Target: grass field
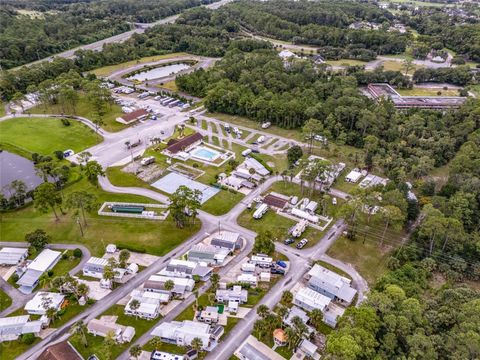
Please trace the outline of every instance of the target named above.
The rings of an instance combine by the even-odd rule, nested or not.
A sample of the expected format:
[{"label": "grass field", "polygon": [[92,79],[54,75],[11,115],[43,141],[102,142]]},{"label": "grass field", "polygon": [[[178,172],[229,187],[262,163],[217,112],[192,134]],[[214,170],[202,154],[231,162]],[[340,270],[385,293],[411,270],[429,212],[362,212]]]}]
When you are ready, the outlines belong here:
[{"label": "grass field", "polygon": [[328,255],[339,260],[352,264],[355,268],[367,281],[370,285],[374,284],[377,279],[387,271],[386,264],[389,252],[387,251],[383,251],[378,247],[376,242],[367,240],[364,244],[360,235],[356,241],[352,241],[343,236],[337,239],[327,252]]},{"label": "grass field", "polygon": [[2,311],[9,307],[12,303],[12,299],[2,290],[0,288],[0,311]]},{"label": "grass field", "polygon": [[[392,60],[390,61],[386,61],[382,62],[382,65],[385,71],[399,71],[403,73],[401,74],[406,74],[403,65],[403,61],[398,61]],[[413,65],[412,63],[412,66],[408,73],[410,76],[414,73],[416,69],[422,68],[425,66]]]},{"label": "grass field", "polygon": [[89,71],[99,77],[109,76],[108,75],[118,70],[130,67],[139,64],[153,62],[165,59],[176,58],[174,57],[189,55],[186,53],[170,53],[172,54],[158,55],[152,56],[140,58],[141,59],[134,60],[119,64],[107,66],[92,70],[93,71]]},{"label": "grass field", "polygon": [[159,190],[151,186],[147,183],[143,181],[132,173],[128,173],[121,170],[121,167],[110,167],[106,169],[106,174],[111,183],[116,186],[123,187],[140,187],[147,188],[151,190],[160,192]]},{"label": "grass field", "polygon": [[158,85],[159,88],[161,88],[169,90],[176,92],[178,91],[178,88],[175,81],[171,81],[167,82],[162,85],[163,84]]},{"label": "grass field", "polygon": [[63,151],[67,149],[72,149],[77,153],[96,144],[101,140],[93,131],[83,124],[75,121],[70,121],[70,126],[64,126],[59,119],[51,118],[15,118],[0,122],[0,144],[10,144],[30,152],[34,152],[46,155],[53,155],[54,151],[59,150]]},{"label": "grass field", "polygon": [[[106,348],[104,345],[104,338],[99,336],[96,337],[89,334],[87,335],[88,347],[84,347],[79,336],[75,335],[70,338],[70,341],[75,348],[79,351],[82,356],[86,359],[92,354],[96,354],[100,360],[106,360],[109,358],[107,353],[110,352],[110,358],[113,359],[117,358],[121,353],[129,348],[131,344],[128,343],[124,344],[117,344],[113,347]],[[135,328],[135,335],[132,341],[133,344],[139,337],[149,330],[157,322],[137,318],[133,316],[124,315],[124,307],[119,305],[115,305],[101,315],[110,315],[117,316],[117,323],[126,326],[131,326]]]},{"label": "grass field", "polygon": [[[103,255],[106,245],[112,243],[138,251],[143,251],[160,256],[165,254],[198,231],[200,227],[199,220],[195,226],[179,230],[172,219],[168,218],[164,221],[156,221],[140,219],[131,219],[101,216],[96,214],[97,209],[88,215],[88,226],[85,230],[85,236],[82,237],[71,211],[61,216],[57,222],[51,212],[45,214],[35,210],[32,205],[25,208],[14,212],[3,213],[0,220],[0,238],[10,241],[24,241],[25,234],[33,231],[38,228],[43,229],[50,235],[52,243],[67,243],[82,244],[88,247],[94,256]],[[105,201],[139,202],[146,203],[154,203],[153,200],[139,196],[126,194],[113,194],[104,192],[83,179],[64,190],[65,196],[74,191],[86,191],[95,195],[99,205]]]},{"label": "grass field", "polygon": [[227,213],[238,203],[245,197],[242,193],[234,193],[226,190],[222,190],[203,204],[201,209],[213,215],[219,216]]},{"label": "grass field", "polygon": [[2,117],[6,115],[6,110],[5,108],[6,104],[4,102],[0,101],[0,117]]},{"label": "grass field", "polygon": [[451,89],[445,90],[442,88],[423,88],[415,87],[411,89],[397,89],[398,93],[404,96],[459,96],[459,92],[455,89]]},{"label": "grass field", "polygon": [[[52,114],[60,114],[75,115],[87,118],[92,121],[95,117],[93,108],[83,93],[79,93],[79,100],[76,106],[74,114],[69,108],[65,113],[60,105],[49,105],[47,106],[39,105],[25,112],[33,114],[37,113]],[[102,119],[103,124],[100,126],[104,129],[110,132],[114,132],[122,130],[128,126],[118,122],[115,119],[123,114],[119,105],[115,104],[112,104],[106,108],[106,113]]]},{"label": "grass field", "polygon": [[367,64],[368,63],[363,61],[351,59],[340,59],[338,60],[330,60],[326,61],[327,64],[333,66],[363,66]]}]

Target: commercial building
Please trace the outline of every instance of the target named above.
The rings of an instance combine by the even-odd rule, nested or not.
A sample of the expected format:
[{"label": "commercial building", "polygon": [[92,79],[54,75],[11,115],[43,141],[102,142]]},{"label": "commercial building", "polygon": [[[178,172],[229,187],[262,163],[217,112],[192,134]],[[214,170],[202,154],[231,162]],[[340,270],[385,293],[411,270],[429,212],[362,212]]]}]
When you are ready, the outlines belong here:
[{"label": "commercial building", "polygon": [[0,318],[0,342],[17,340],[20,336],[25,334],[32,333],[37,337],[42,327],[42,321],[39,320],[35,321],[29,321],[29,315],[23,315],[21,316],[17,316],[2,318]]},{"label": "commercial building", "polygon": [[181,139],[172,139],[167,143],[167,147],[163,152],[168,156],[174,156],[182,152],[187,152],[197,145],[201,144],[203,140],[203,136],[199,133],[196,132]]},{"label": "commercial building", "polygon": [[346,305],[352,304],[351,303],[356,294],[356,290],[350,286],[351,280],[338,274],[319,265],[315,264],[306,276],[309,278],[308,283],[308,287],[330,298],[331,299],[339,301]]},{"label": "commercial building", "polygon": [[61,252],[55,251],[48,249],[44,249],[34,260],[27,265],[24,272],[20,278],[17,282],[20,291],[25,294],[30,294],[37,285],[42,274],[47,271],[53,268],[61,258]]},{"label": "commercial building", "polygon": [[19,248],[5,247],[0,250],[0,266],[8,266],[17,265],[24,261],[28,256],[28,249],[26,248]]},{"label": "commercial building", "polygon": [[309,288],[302,288],[295,294],[294,298],[293,303],[309,312],[315,309],[319,309],[323,312],[327,307],[332,299],[320,293]]},{"label": "commercial building", "polygon": [[242,242],[239,233],[232,232],[228,231],[221,231],[215,234],[214,234],[211,241],[211,245],[217,248],[221,248],[226,249],[232,252],[237,249],[238,249],[242,246]]},{"label": "commercial building", "polygon": [[108,265],[108,263],[107,259],[95,257],[90,257],[88,261],[85,264],[83,268],[83,275],[86,276],[102,279],[103,277],[104,268]]},{"label": "commercial building", "polygon": [[149,113],[144,109],[139,109],[128,113],[116,118],[116,121],[125,124],[130,124],[140,120],[146,119],[149,115]]},{"label": "commercial building", "polygon": [[368,85],[367,89],[374,99],[378,99],[387,97],[391,99],[395,107],[399,109],[418,108],[439,110],[451,108],[458,108],[466,101],[466,97],[428,96],[402,96],[388,84],[384,83],[373,83]]},{"label": "commercial building", "polygon": [[27,302],[24,309],[31,315],[45,315],[47,310],[51,308],[55,309],[57,312],[60,310],[65,299],[65,296],[59,293],[45,292],[38,292],[31,300]]},{"label": "commercial building", "polygon": [[178,345],[179,346],[189,346],[194,338],[199,338],[202,342],[202,349],[206,350],[210,346],[211,334],[213,329],[211,325],[203,323],[186,320],[182,322],[175,321],[162,323],[153,330],[151,334],[153,336],[158,336],[164,342]]}]

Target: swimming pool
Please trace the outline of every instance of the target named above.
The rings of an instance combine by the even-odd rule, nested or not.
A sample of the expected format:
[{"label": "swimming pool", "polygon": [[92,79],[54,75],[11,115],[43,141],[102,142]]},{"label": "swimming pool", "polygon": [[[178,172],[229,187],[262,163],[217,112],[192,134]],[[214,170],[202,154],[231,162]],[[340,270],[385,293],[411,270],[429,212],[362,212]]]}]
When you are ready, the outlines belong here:
[{"label": "swimming pool", "polygon": [[208,161],[215,161],[221,154],[217,151],[213,149],[205,147],[201,146],[203,147],[198,147],[194,149],[191,153],[192,156],[198,159]]}]

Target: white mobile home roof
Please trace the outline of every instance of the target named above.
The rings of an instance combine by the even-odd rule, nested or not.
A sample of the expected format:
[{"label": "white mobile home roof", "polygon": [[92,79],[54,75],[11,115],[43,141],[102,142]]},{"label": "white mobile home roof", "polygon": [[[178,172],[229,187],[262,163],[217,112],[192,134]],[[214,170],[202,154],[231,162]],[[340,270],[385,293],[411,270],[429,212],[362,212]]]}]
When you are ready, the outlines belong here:
[{"label": "white mobile home roof", "polygon": [[108,264],[108,260],[103,258],[94,257],[90,257],[86,264],[87,266],[88,264],[95,265],[105,266]]},{"label": "white mobile home roof", "polygon": [[350,182],[355,183],[362,177],[362,173],[358,171],[354,170],[352,170],[348,175],[347,173],[346,180]]},{"label": "white mobile home roof", "polygon": [[27,269],[39,271],[44,272],[48,270],[52,265],[55,261],[57,261],[61,254],[60,252],[51,250],[49,249],[44,249],[27,267]]},{"label": "white mobile home roof", "polygon": [[9,265],[13,265],[18,264],[20,260],[28,254],[28,249],[24,248],[17,248],[5,247],[0,250],[0,264]]},{"label": "white mobile home roof", "polygon": [[59,293],[45,292],[38,292],[34,297],[34,298],[27,302],[25,306],[25,310],[30,313],[40,313],[45,314],[46,310],[43,306],[44,301],[48,299],[50,303],[49,307],[54,307],[52,308],[58,309],[64,300],[65,296]]},{"label": "white mobile home roof", "polygon": [[311,289],[307,288],[301,288],[295,295],[295,299],[296,299],[314,308],[322,310],[330,304],[331,300],[330,298]]}]

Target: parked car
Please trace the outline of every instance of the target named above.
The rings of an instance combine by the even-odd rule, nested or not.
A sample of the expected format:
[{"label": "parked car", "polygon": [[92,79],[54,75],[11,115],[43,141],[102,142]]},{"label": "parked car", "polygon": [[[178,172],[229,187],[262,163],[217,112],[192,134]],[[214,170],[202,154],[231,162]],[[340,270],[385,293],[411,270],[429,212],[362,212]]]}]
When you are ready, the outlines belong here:
[{"label": "parked car", "polygon": [[277,265],[283,268],[287,268],[287,264],[283,261],[280,261],[280,260],[276,262]]},{"label": "parked car", "polygon": [[298,249],[302,249],[308,242],[308,240],[306,239],[302,239],[299,243],[298,242],[296,246],[297,248]]},{"label": "parked car", "polygon": [[228,133],[229,133],[231,129],[230,130],[230,125],[226,123],[225,122],[224,127],[225,131]]},{"label": "parked car", "polygon": [[273,269],[272,267],[270,271],[272,275],[273,274],[285,275],[285,270],[282,269],[277,267],[273,267]]},{"label": "parked car", "polygon": [[332,198],[332,203],[333,205],[337,205],[337,200],[334,196],[334,198]]},{"label": "parked car", "polygon": [[270,127],[271,126],[271,122],[266,122],[261,125],[262,129],[266,129]]},{"label": "parked car", "polygon": [[295,241],[295,239],[291,238],[286,238],[288,239],[284,240],[284,244],[287,245],[293,244]]}]

